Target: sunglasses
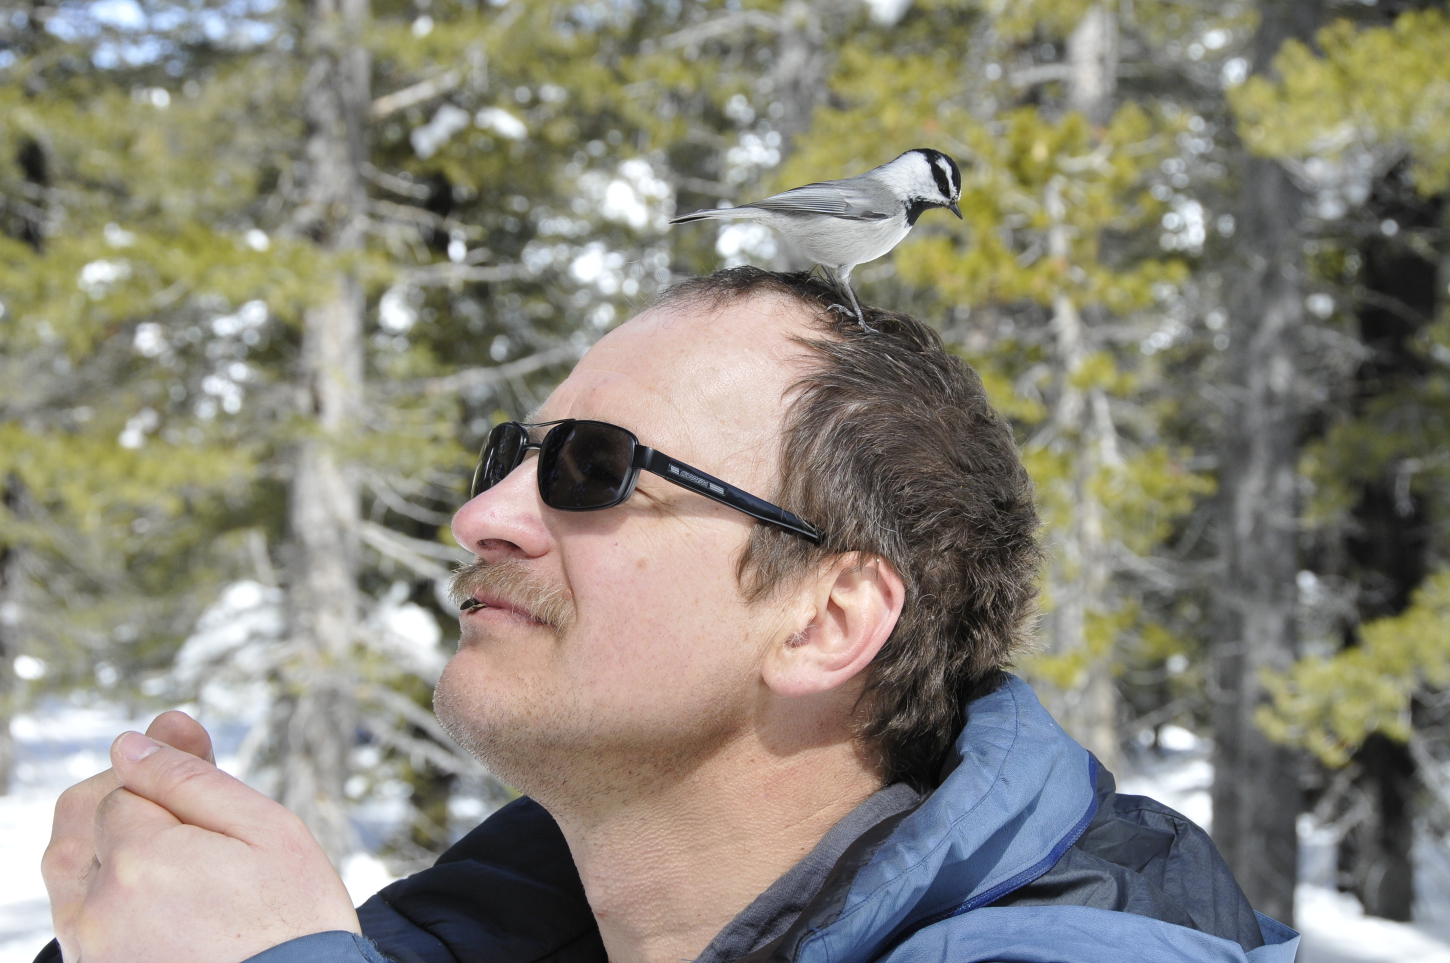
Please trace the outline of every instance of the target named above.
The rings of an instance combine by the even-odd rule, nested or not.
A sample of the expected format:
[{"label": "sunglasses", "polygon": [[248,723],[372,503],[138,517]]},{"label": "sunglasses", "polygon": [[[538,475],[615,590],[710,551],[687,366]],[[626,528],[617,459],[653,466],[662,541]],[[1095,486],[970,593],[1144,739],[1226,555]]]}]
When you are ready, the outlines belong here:
[{"label": "sunglasses", "polygon": [[[790,512],[642,444],[628,429],[602,422],[570,419],[537,424],[505,422],[492,429],[482,448],[470,491],[470,499],[500,483],[521,464],[530,450],[539,450],[537,476],[539,492],[545,505],[561,511],[595,511],[614,507],[628,500],[634,492],[641,469],[653,473],[681,487],[818,543],[822,537],[819,531]],[[538,442],[530,441],[530,430],[548,428]]]}]

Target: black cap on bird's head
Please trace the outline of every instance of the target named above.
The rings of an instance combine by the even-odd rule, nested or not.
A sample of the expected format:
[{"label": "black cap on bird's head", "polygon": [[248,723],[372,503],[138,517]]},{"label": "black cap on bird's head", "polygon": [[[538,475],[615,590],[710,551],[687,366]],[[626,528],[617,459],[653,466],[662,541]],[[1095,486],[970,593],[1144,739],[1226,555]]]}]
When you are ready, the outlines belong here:
[{"label": "black cap on bird's head", "polygon": [[915,199],[929,206],[945,207],[960,219],[962,215],[958,203],[960,199],[962,182],[960,170],[957,164],[950,156],[932,148],[917,148],[902,154],[898,161],[910,155],[917,155],[925,161],[935,190],[924,190]]}]

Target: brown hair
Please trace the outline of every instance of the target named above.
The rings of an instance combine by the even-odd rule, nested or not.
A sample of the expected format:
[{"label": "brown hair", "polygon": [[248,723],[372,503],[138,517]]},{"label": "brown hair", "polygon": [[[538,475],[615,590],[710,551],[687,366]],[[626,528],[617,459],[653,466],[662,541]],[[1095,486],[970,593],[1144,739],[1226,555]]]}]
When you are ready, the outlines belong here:
[{"label": "brown hair", "polygon": [[654,303],[718,307],[760,295],[778,295],[799,306],[821,337],[800,339],[818,361],[796,385],[782,432],[781,483],[775,501],[825,532],[819,546],[769,525],[756,526],[739,566],[747,597],[757,601],[813,572],[830,556],[857,551],[885,559],[904,581],[907,599],[899,623],[870,668],[856,731],[888,782],[905,781],[923,789],[936,785],[972,700],[993,690],[1031,630],[1040,557],[1032,489],[1008,425],[990,404],[978,374],[946,349],[934,329],[908,315],[862,306],[866,326],[839,308],[840,296],[828,282],[807,273],[783,274],[745,266],[683,281],[664,292]]}]

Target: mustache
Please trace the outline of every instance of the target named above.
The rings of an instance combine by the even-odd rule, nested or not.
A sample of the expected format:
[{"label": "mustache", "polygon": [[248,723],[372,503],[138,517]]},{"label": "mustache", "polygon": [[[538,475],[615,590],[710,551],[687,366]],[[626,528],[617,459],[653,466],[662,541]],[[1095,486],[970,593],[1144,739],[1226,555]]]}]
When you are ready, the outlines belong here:
[{"label": "mustache", "polygon": [[449,594],[452,601],[461,608],[473,603],[476,595],[480,593],[507,601],[510,605],[526,612],[537,621],[551,626],[561,633],[572,627],[575,613],[571,593],[559,586],[545,581],[520,560],[507,559],[491,562],[477,559],[458,568],[449,582]]}]

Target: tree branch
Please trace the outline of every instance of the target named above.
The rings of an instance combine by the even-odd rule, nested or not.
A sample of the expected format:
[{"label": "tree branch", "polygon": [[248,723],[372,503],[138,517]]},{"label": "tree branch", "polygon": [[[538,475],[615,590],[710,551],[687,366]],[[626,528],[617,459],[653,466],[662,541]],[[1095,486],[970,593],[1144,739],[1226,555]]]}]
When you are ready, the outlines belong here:
[{"label": "tree branch", "polygon": [[779,32],[784,26],[782,18],[757,10],[744,10],[715,18],[680,30],[663,38],[660,42],[661,49],[672,49],[694,45],[710,39],[750,27],[770,32]]},{"label": "tree branch", "polygon": [[463,563],[470,557],[461,550],[407,536],[373,522],[363,521],[359,523],[359,535],[363,542],[381,554],[406,566],[422,577],[445,583],[451,576],[451,571],[432,559]]},{"label": "tree branch", "polygon": [[1042,64],[1012,72],[1009,76],[1009,82],[1012,87],[1019,89],[1053,81],[1062,81],[1069,80],[1072,76],[1072,68],[1067,64]]},{"label": "tree branch", "polygon": [[436,78],[428,79],[372,101],[371,112],[373,119],[383,119],[396,112],[428,101],[452,91],[461,84],[462,76],[460,72],[450,70]]},{"label": "tree branch", "polygon": [[430,196],[431,190],[428,186],[379,170],[372,165],[364,165],[362,170],[365,177],[373,183],[396,194],[420,200],[425,200]]},{"label": "tree branch", "polygon": [[494,388],[503,382],[544,368],[575,361],[582,357],[588,346],[567,344],[497,366],[466,369],[447,376],[410,381],[398,386],[401,392],[435,396],[447,393],[470,392]]},{"label": "tree branch", "polygon": [[365,481],[369,488],[388,508],[405,516],[428,524],[442,525],[450,523],[452,515],[427,509],[412,503],[389,484],[385,478],[377,473],[368,473],[365,477]]},{"label": "tree branch", "polygon": [[417,286],[437,286],[468,282],[475,283],[496,283],[533,277],[533,273],[524,264],[514,264],[490,266],[482,266],[445,262],[403,272],[402,277],[407,283]]}]

